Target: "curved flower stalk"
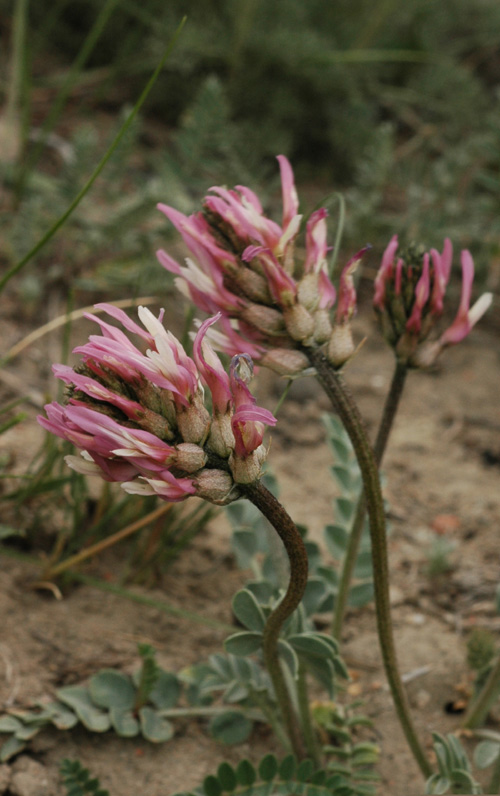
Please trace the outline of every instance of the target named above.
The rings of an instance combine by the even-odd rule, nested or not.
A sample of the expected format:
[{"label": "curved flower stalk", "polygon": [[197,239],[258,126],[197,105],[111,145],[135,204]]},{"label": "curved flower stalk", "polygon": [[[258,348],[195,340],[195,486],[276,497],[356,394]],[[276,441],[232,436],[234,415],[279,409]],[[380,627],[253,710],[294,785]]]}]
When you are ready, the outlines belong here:
[{"label": "curved flower stalk", "polygon": [[[126,492],[147,495],[156,494],[167,501],[178,502],[194,494],[217,504],[225,504],[239,497],[238,485],[252,483],[258,479],[267,453],[263,440],[265,425],[274,425],[276,420],[268,410],[258,406],[247,385],[252,373],[252,363],[247,354],[234,356],[229,376],[206,338],[207,329],[219,319],[217,315],[202,324],[195,338],[193,358],[189,357],[178,340],[162,324],[147,308],[139,307],[140,326],[113,305],[96,305],[118,321],[148,349],[144,352],[119,328],[93,315],[86,316],[100,325],[101,335],[92,335],[87,343],[74,349],[82,356],[83,364],[76,368],[55,364],[53,372],[69,386],[69,397],[66,406],[53,402],[45,407],[47,415],[38,417],[41,426],[81,448],[82,457],[69,456],[66,463],[84,474],[98,474],[107,481],[119,481]],[[204,407],[204,384],[212,394],[212,414]]]},{"label": "curved flower stalk", "polygon": [[492,293],[485,293],[470,307],[471,295],[474,273],[474,263],[469,251],[461,251],[462,279],[462,293],[457,315],[450,327],[434,340],[427,339],[443,312],[445,294],[451,271],[453,251],[451,241],[445,238],[442,254],[432,248],[430,252],[422,252],[413,247],[404,252],[399,249],[398,236],[394,235],[386,249],[375,282],[374,306],[385,338],[394,349],[398,362],[410,368],[421,368],[431,365],[443,349],[464,339],[489,307],[492,301]]},{"label": "curved flower stalk", "polygon": [[302,217],[298,212],[298,201],[292,169],[287,159],[281,154],[278,158],[281,174],[283,209],[281,225],[266,217],[257,196],[246,186],[238,186],[231,190],[215,186],[204,200],[203,211],[187,216],[164,204],[157,205],[180,233],[194,259],[188,258],[182,266],[163,250],[157,253],[160,263],[177,277],[178,288],[203,311],[211,315],[220,311],[226,320],[218,334],[217,345],[227,352],[246,351],[258,362],[284,375],[297,375],[310,366],[303,350],[325,346],[329,360],[334,367],[341,367],[354,351],[350,322],[356,308],[353,274],[364,252],[360,251],[345,266],[340,277],[338,294],[328,275],[326,209],[322,208],[311,214],[306,226],[306,251],[299,267],[295,249]]}]

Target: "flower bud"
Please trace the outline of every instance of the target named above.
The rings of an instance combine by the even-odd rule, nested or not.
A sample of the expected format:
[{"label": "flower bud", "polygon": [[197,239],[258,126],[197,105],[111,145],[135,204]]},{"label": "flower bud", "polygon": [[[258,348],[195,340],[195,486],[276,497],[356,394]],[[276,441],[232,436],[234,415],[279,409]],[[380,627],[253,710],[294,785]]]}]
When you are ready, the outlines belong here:
[{"label": "flower bud", "polygon": [[292,306],[283,310],[283,315],[288,333],[295,340],[301,342],[308,340],[312,336],[314,329],[314,320],[312,316],[303,305],[297,303]]},{"label": "flower bud", "polygon": [[327,348],[327,358],[335,368],[340,368],[351,357],[355,350],[350,324],[347,323],[334,326]]},{"label": "flower bud", "polygon": [[227,414],[217,414],[213,417],[207,444],[211,451],[223,458],[228,458],[234,447],[235,441],[231,426],[231,416],[228,412]]},{"label": "flower bud", "polygon": [[204,450],[197,445],[190,443],[181,443],[176,446],[175,466],[184,472],[189,473],[193,473],[204,467],[207,461],[207,456]]},{"label": "flower bud", "polygon": [[229,459],[229,463],[234,481],[241,484],[247,484],[255,482],[261,477],[262,465],[266,459],[267,455],[267,448],[263,445],[261,445],[246,457],[242,458],[233,453]]},{"label": "flower bud", "polygon": [[298,284],[297,291],[298,302],[311,312],[313,312],[317,307],[319,303],[319,274],[315,272],[309,272],[304,275]]},{"label": "flower bud", "polygon": [[194,480],[196,491],[196,495],[217,505],[226,505],[238,499],[239,495],[238,491],[234,484],[230,474],[224,471],[215,469],[203,469]]},{"label": "flower bud", "polygon": [[281,376],[290,377],[298,375],[310,367],[309,359],[303,353],[294,349],[276,348],[268,351],[264,354],[260,361],[262,365],[269,368]]},{"label": "flower bud", "polygon": [[192,403],[188,407],[180,406],[177,411],[177,422],[179,431],[184,441],[196,444],[203,444],[208,436],[210,425],[210,416],[208,411],[204,405],[201,395],[197,395]]},{"label": "flower bud", "polygon": [[246,308],[241,312],[240,317],[243,322],[265,334],[270,335],[281,334],[286,330],[281,312],[270,307],[260,305],[256,304],[252,304]]}]

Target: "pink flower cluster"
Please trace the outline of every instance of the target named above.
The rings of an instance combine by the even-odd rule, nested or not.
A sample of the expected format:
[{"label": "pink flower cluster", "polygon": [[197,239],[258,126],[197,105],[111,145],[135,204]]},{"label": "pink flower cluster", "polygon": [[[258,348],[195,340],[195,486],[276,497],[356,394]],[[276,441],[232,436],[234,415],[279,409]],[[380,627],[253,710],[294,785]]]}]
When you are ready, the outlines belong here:
[{"label": "pink flower cluster", "polygon": [[305,255],[301,268],[297,269],[295,249],[302,218],[298,211],[298,201],[292,169],[287,159],[281,154],[278,158],[281,174],[283,212],[281,226],[265,216],[258,198],[248,187],[239,185],[233,190],[215,186],[204,200],[203,211],[187,216],[164,204],[158,206],[180,233],[193,258],[187,258],[185,265],[181,265],[163,250],[157,253],[160,263],[177,277],[177,286],[200,309],[208,314],[223,313],[216,344],[228,353],[245,350],[254,359],[285,375],[298,374],[309,366],[304,348],[326,345],[328,356],[334,367],[340,367],[354,351],[349,322],[356,309],[356,297],[352,277],[363,251],[350,260],[341,273],[335,318],[332,320],[332,309],[337,299],[336,290],[328,276],[326,208],[313,212],[306,225]]},{"label": "pink flower cluster", "polygon": [[[67,456],[68,464],[82,473],[101,475],[105,480],[121,482],[124,489],[130,493],[155,494],[174,503],[196,494],[219,505],[238,498],[237,484],[250,483],[258,478],[267,452],[262,443],[265,425],[274,425],[276,420],[269,411],[258,406],[247,385],[252,373],[252,363],[247,354],[234,356],[229,375],[207,340],[207,330],[219,319],[219,315],[204,321],[194,339],[193,358],[189,357],[180,343],[162,324],[162,312],[158,319],[146,308],[140,307],[138,312],[142,327],[113,305],[101,304],[95,307],[121,323],[122,327],[140,339],[138,348],[120,328],[94,315],[86,316],[100,325],[101,334],[91,336],[86,344],[74,350],[82,356],[83,364],[75,369],[61,365],[54,365],[54,374],[69,386],[68,404],[49,403],[45,408],[47,416],[38,417],[41,426],[81,448],[83,458]],[[212,395],[212,412],[207,411],[204,399],[204,384]]]},{"label": "pink flower cluster", "polygon": [[409,251],[405,256],[399,252],[398,236],[394,235],[386,249],[375,282],[374,306],[379,318],[384,335],[394,349],[399,360],[412,367],[426,367],[433,363],[443,347],[460,342],[466,336],[492,303],[492,293],[485,293],[470,307],[471,295],[474,273],[474,263],[469,251],[463,250],[461,254],[462,276],[462,292],[459,308],[454,321],[436,340],[428,341],[428,336],[443,312],[445,295],[451,272],[453,251],[451,241],[445,238],[442,254],[435,249],[423,254]]}]

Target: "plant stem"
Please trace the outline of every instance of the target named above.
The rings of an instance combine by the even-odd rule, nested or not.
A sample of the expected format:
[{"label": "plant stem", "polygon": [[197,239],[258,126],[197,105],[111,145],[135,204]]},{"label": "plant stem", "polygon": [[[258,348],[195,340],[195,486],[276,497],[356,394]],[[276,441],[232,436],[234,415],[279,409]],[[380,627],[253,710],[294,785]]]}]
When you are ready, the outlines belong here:
[{"label": "plant stem", "polygon": [[496,759],[488,787],[487,792],[492,794],[496,794],[500,793],[500,750]]},{"label": "plant stem", "polygon": [[398,717],[405,736],[416,761],[426,778],[432,775],[433,770],[419,742],[410,714],[406,695],[399,673],[393,635],[390,609],[388,559],[384,508],[376,458],[368,438],[358,407],[340,375],[336,373],[322,352],[312,349],[307,351],[310,362],[315,368],[318,379],[340,417],[351,440],[361,471],[370,524],[377,628],[385,671]]},{"label": "plant stem", "polygon": [[293,750],[298,759],[303,759],[305,754],[303,741],[298,720],[291,701],[279,659],[278,645],[280,631],[285,621],[299,605],[307,585],[308,569],[307,553],[300,534],[292,520],[278,501],[261,482],[259,481],[241,487],[242,494],[258,508],[275,529],[284,544],[290,563],[290,579],[287,591],[281,601],[269,616],[263,634],[263,649],[264,661],[272,681],[276,697]]},{"label": "plant stem", "polygon": [[307,684],[307,672],[304,666],[300,663],[299,668],[297,684],[297,691],[299,710],[304,738],[308,753],[315,764],[319,769],[321,764],[320,755],[316,734],[311,720],[311,716],[309,704]]},{"label": "plant stem", "polygon": [[[335,604],[332,626],[332,635],[339,641],[347,603],[347,599],[363,531],[366,512],[366,503],[363,491],[359,497],[356,511],[349,536],[348,546],[343,561]],[[389,391],[387,395],[374,447],[375,460],[379,468],[381,463],[403,391],[407,373],[406,365],[397,362]]]},{"label": "plant stem", "polygon": [[463,728],[472,729],[478,726],[485,718],[492,704],[499,695],[500,687],[500,654],[490,673],[482,690],[477,697],[472,703],[466,713],[462,725]]}]

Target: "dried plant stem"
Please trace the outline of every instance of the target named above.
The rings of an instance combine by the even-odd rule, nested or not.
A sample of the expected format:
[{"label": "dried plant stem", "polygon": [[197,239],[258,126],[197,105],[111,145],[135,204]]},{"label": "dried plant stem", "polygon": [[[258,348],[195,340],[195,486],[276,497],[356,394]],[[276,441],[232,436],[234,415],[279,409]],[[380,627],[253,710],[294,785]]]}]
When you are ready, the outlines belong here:
[{"label": "dried plant stem", "polygon": [[294,754],[301,760],[305,757],[304,745],[298,719],[293,706],[279,659],[278,644],[280,631],[285,621],[300,604],[307,584],[308,570],[307,554],[300,534],[292,520],[278,501],[260,481],[241,487],[242,494],[250,500],[262,513],[274,528],[282,540],[290,562],[290,579],[287,591],[281,601],[269,616],[263,634],[263,651],[265,664],[271,678],[284,723],[291,742]]},{"label": "dried plant stem", "polygon": [[468,729],[473,729],[483,722],[491,706],[498,696],[500,691],[500,655],[499,655],[482,689],[475,700],[473,700],[463,719],[462,727]]},{"label": "dried plant stem", "polygon": [[[359,498],[356,511],[350,532],[347,549],[343,561],[336,598],[332,626],[332,634],[336,639],[340,640],[342,626],[346,608],[349,590],[357,557],[363,531],[366,513],[366,503],[363,491]],[[374,457],[379,468],[387,445],[390,433],[399,405],[407,375],[407,366],[397,362],[388,394],[386,400],[374,447]]]},{"label": "dried plant stem", "polygon": [[389,580],[387,546],[384,509],[377,464],[373,450],[368,439],[359,409],[340,375],[332,367],[320,350],[307,350],[309,360],[316,370],[317,377],[340,417],[351,440],[361,471],[370,524],[374,578],[375,602],[378,634],[386,675],[400,723],[414,757],[426,779],[433,774],[433,770],[420,744],[410,715],[408,702],[399,672],[392,628],[389,594]]},{"label": "dried plant stem", "polygon": [[172,509],[173,504],[167,503],[163,503],[162,505],[143,517],[127,526],[114,534],[82,550],[58,564],[54,566],[50,566],[42,573],[42,580],[46,581],[50,580],[68,569],[97,554],[143,528],[145,526],[154,521]]}]

